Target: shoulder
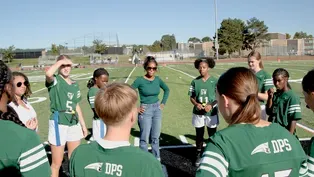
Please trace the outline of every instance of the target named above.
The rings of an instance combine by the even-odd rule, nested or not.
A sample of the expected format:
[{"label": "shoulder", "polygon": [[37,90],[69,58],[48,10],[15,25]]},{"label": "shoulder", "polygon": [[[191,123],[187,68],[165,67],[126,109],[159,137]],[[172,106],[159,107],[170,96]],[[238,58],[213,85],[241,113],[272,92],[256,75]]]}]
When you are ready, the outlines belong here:
[{"label": "shoulder", "polygon": [[14,143],[15,142],[20,142],[23,147],[22,143],[23,144],[29,140],[31,138],[33,138],[37,136],[37,135],[34,131],[29,129],[25,127],[23,127],[11,121],[7,120],[0,120],[0,127],[2,131],[7,133],[8,134],[9,134],[11,139],[15,139]]},{"label": "shoulder", "polygon": [[88,153],[88,156],[91,156],[95,151],[92,146],[93,146],[93,143],[95,142],[93,142],[89,144],[82,144],[77,147],[73,152],[72,158],[71,158],[72,160],[77,159],[84,158]]},{"label": "shoulder", "polygon": [[271,74],[270,74],[264,70],[260,70],[263,72],[261,72],[264,76],[266,78],[271,78],[272,77]]},{"label": "shoulder", "polygon": [[19,106],[14,103],[15,102],[10,102],[8,105],[15,109],[16,108]]}]

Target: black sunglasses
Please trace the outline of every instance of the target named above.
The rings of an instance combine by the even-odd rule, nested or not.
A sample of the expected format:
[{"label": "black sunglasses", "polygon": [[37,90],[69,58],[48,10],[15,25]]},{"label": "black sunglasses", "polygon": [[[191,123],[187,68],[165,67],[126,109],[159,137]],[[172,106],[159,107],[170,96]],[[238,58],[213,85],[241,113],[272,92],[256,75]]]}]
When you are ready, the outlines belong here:
[{"label": "black sunglasses", "polygon": [[16,85],[17,87],[21,87],[23,83],[25,87],[26,86],[29,86],[29,82],[27,81],[23,82],[24,83],[20,82],[19,81]]},{"label": "black sunglasses", "polygon": [[156,71],[157,69],[157,67],[147,67],[147,70],[152,70]]}]

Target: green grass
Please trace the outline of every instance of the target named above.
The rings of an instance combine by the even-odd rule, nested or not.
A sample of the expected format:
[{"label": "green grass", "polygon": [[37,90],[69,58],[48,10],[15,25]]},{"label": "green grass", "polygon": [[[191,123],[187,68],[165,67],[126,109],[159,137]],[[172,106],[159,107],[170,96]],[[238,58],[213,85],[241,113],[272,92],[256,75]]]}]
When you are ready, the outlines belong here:
[{"label": "green grass", "polygon": [[[162,128],[161,141],[161,145],[175,145],[182,144],[179,135],[182,135],[186,137],[189,143],[194,144],[195,138],[195,134],[194,129],[191,123],[192,109],[192,105],[187,94],[192,78],[179,72],[170,69],[166,67],[160,67],[158,74],[167,84],[170,89],[170,96],[163,112]],[[314,61],[291,61],[282,63],[272,62],[266,62],[265,67],[267,72],[272,73],[275,68],[282,67],[286,68],[290,73],[292,79],[299,79],[303,77],[308,70],[312,69]],[[39,103],[34,103],[33,106],[38,114],[39,124],[39,134],[42,141],[46,141],[48,134],[49,105],[50,101],[47,99],[46,101]],[[314,129],[314,119],[312,119],[313,113],[309,110],[305,108],[304,99],[301,90],[301,83],[290,83],[294,91],[301,97],[302,109],[302,120],[298,122],[300,123]],[[80,104],[83,111],[83,114],[88,128],[91,128],[92,122],[92,112],[86,99],[86,95],[88,90],[86,86],[87,78],[78,81],[83,98]],[[124,82],[132,70],[132,67],[123,67],[113,66],[109,69],[111,82],[115,81],[120,82]],[[247,66],[247,63],[243,62],[244,63],[218,63],[216,67],[211,72],[212,75],[218,77],[229,68],[235,66]],[[180,70],[193,76],[197,76],[198,72],[191,63],[185,65],[167,65],[173,68]],[[130,84],[139,76],[143,76],[144,72],[142,66],[135,69],[128,82]],[[94,69],[73,69],[72,74],[86,74],[81,78],[90,76]],[[300,128],[297,128],[297,135],[300,137],[312,137],[312,134]],[[44,82],[32,82],[32,91],[35,91],[44,88]],[[139,131],[137,123],[131,133],[132,135],[130,140],[133,144],[134,140],[134,136],[139,137]],[[32,97],[44,97],[48,98],[48,94],[46,89],[33,94]],[[43,71],[27,71],[26,74],[30,76],[38,76],[43,78]],[[218,129],[222,129],[227,126],[221,115]],[[160,98],[163,97],[161,93]]]}]

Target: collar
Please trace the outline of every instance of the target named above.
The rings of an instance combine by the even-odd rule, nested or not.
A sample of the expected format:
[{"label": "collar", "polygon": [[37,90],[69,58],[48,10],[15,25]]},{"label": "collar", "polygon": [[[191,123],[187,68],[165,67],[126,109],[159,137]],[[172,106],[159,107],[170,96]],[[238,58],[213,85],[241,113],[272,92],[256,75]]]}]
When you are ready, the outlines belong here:
[{"label": "collar", "polygon": [[121,147],[130,146],[130,145],[129,141],[112,141],[101,139],[99,139],[95,141],[97,142],[97,143],[105,149],[112,149]]}]

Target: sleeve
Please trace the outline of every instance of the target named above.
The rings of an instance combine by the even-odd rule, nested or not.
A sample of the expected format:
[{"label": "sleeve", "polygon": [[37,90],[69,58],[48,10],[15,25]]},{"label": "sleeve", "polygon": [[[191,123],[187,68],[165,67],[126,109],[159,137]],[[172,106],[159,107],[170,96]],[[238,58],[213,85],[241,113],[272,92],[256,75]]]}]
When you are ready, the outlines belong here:
[{"label": "sleeve", "polygon": [[76,82],[77,86],[77,103],[79,103],[82,99],[81,92],[78,84]]},{"label": "sleeve", "polygon": [[202,156],[201,162],[196,172],[196,177],[215,177],[220,176],[224,177],[228,176],[228,170],[229,164],[223,154],[223,153],[220,148],[219,148],[211,141],[210,141],[207,146]]},{"label": "sleeve", "polygon": [[297,95],[293,95],[288,103],[287,108],[288,106],[288,111],[287,116],[288,114],[288,120],[300,120],[302,116],[301,113],[300,99],[299,98]]},{"label": "sleeve", "polygon": [[269,89],[274,87],[273,82],[273,80],[271,76],[267,73],[265,76],[263,83],[263,92],[270,90]]},{"label": "sleeve", "polygon": [[56,74],[55,76],[54,74],[54,78],[53,82],[49,83],[46,81],[45,80],[45,85],[48,89],[56,85],[57,85],[58,81]]},{"label": "sleeve", "polygon": [[40,142],[39,138],[35,132],[34,132],[33,136],[28,138],[26,142],[24,143],[22,151],[19,157],[18,162],[20,169],[20,171],[23,177],[32,177],[37,176],[46,177],[50,177],[51,173],[51,171],[46,152],[43,146]]},{"label": "sleeve", "polygon": [[[307,168],[308,176],[312,177],[312,176],[314,177],[314,137],[312,137],[310,141],[310,144],[308,150],[308,158],[306,166]],[[305,169],[305,165],[303,163],[301,167],[301,168]],[[300,168],[300,174],[302,173]]]},{"label": "sleeve", "polygon": [[191,97],[195,97],[196,96],[195,91],[195,82],[196,81],[192,80],[188,93],[189,96]]},{"label": "sleeve", "polygon": [[[307,164],[307,161],[304,161],[301,165],[299,172],[299,176],[301,177],[314,176],[314,171],[310,171],[308,167],[308,166],[312,164],[308,164],[309,162]],[[313,168],[312,170],[314,170]]]},{"label": "sleeve", "polygon": [[88,101],[91,107],[92,108],[96,108],[94,107],[95,97],[95,93],[93,91],[89,91],[88,94]]},{"label": "sleeve", "polygon": [[132,84],[131,87],[134,87],[132,88],[137,89],[139,86],[139,82],[137,78]]},{"label": "sleeve", "polygon": [[160,83],[160,87],[162,88],[164,92],[162,101],[161,102],[162,104],[166,104],[167,100],[169,96],[170,90],[168,86],[159,78]]}]

